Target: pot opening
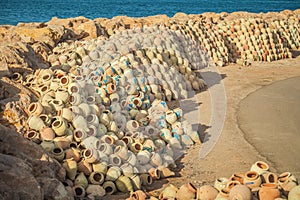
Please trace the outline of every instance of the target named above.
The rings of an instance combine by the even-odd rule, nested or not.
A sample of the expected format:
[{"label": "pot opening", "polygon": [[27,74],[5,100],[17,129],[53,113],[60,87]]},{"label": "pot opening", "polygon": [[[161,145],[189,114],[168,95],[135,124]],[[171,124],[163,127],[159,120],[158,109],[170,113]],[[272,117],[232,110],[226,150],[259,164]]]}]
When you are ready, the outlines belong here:
[{"label": "pot opening", "polygon": [[42,93],[43,92],[47,91],[48,87],[47,86],[43,86],[41,89]]},{"label": "pot opening", "polygon": [[70,143],[69,147],[72,148],[77,148],[77,144],[75,142],[71,142],[73,143]]},{"label": "pot opening", "polygon": [[71,102],[69,103],[74,103],[75,101],[75,97],[74,96],[70,96],[69,101]]},{"label": "pot opening", "polygon": [[150,186],[152,183],[152,177],[148,175],[147,178],[147,182]]},{"label": "pot opening", "polygon": [[112,144],[113,142],[112,138],[110,137],[105,137],[105,142],[109,144]]},{"label": "pot opening", "polygon": [[269,182],[271,183],[275,183],[275,178],[274,174],[270,174],[268,178]]},{"label": "pot opening", "polygon": [[36,134],[34,131],[32,131],[28,133],[28,138],[34,138]]},{"label": "pot opening", "polygon": [[76,189],[75,187],[75,192],[76,196],[80,196],[84,193],[83,192],[82,188],[78,187]]},{"label": "pot opening", "polygon": [[98,182],[100,182],[102,178],[102,175],[100,173],[96,173],[93,175],[93,179]]},{"label": "pot opening", "polygon": [[89,128],[89,133],[90,135],[94,135],[95,132],[93,128]]},{"label": "pot opening", "polygon": [[61,83],[63,84],[67,84],[68,83],[68,79],[66,77],[62,77],[60,80]]},{"label": "pot opening", "polygon": [[117,165],[118,165],[122,162],[121,161],[119,157],[114,157],[113,159],[113,163]]},{"label": "pot opening", "polygon": [[13,80],[17,80],[19,78],[19,74],[18,73],[14,73],[12,76],[12,77]]},{"label": "pot opening", "polygon": [[89,123],[93,121],[93,115],[88,115],[87,118],[87,122]]},{"label": "pot opening", "polygon": [[154,129],[152,128],[148,130],[149,135],[150,134],[153,134],[154,133]]},{"label": "pot opening", "polygon": [[83,135],[84,134],[80,131],[78,129],[75,133],[75,135],[77,138],[81,138]]},{"label": "pot opening", "polygon": [[32,103],[29,107],[29,111],[32,112],[36,109],[36,103]]},{"label": "pot opening", "polygon": [[49,80],[50,78],[51,77],[47,74],[43,76],[42,79],[45,80]]},{"label": "pot opening", "polygon": [[75,92],[74,93],[78,92],[79,89],[77,88],[79,87],[73,86],[70,88],[71,92]]},{"label": "pot opening", "polygon": [[83,79],[83,77],[81,76],[76,76],[75,80],[78,81],[82,81]]},{"label": "pot opening", "polygon": [[126,137],[122,138],[122,139],[127,145],[129,143],[129,139]]},{"label": "pot opening", "polygon": [[58,154],[62,152],[63,151],[59,148],[54,148],[53,150],[53,154],[54,153]]},{"label": "pot opening", "polygon": [[249,178],[253,178],[257,177],[257,173],[252,171],[250,172],[248,172],[246,176]]},{"label": "pot opening", "polygon": [[257,166],[262,169],[268,169],[268,167],[265,163],[261,162],[257,162]]},{"label": "pot opening", "polygon": [[132,122],[132,127],[135,128],[137,128],[138,127],[138,123],[135,121]]},{"label": "pot opening", "polygon": [[113,188],[110,186],[109,186],[105,187],[105,189],[106,193],[110,193],[113,192]]},{"label": "pot opening", "polygon": [[47,117],[46,115],[41,115],[39,116],[41,120],[42,119],[44,121],[46,121]]},{"label": "pot opening", "polygon": [[86,157],[90,157],[92,154],[91,150],[89,149],[87,149],[84,153],[85,158]]},{"label": "pot opening", "polygon": [[139,100],[138,99],[134,99],[133,103],[136,105],[140,104],[139,103]]},{"label": "pot opening", "polygon": [[54,127],[58,127],[61,126],[62,122],[58,120],[56,120],[53,124]]},{"label": "pot opening", "polygon": [[105,149],[107,147],[103,144],[101,144],[99,148],[99,149],[102,153]]},{"label": "pot opening", "polygon": [[134,146],[136,150],[140,151],[141,149],[142,151],[142,145],[138,143],[136,144],[134,145],[136,146]]}]

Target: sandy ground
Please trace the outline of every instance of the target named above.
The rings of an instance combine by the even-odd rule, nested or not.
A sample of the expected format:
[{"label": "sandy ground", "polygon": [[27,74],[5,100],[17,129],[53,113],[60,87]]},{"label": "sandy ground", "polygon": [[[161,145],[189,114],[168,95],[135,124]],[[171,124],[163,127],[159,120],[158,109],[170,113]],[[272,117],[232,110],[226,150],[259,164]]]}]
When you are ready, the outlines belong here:
[{"label": "sandy ground", "polygon": [[[264,108],[263,113],[270,112],[270,115],[276,115],[276,112],[271,112],[274,106],[280,108],[289,107],[291,110],[297,103],[299,107],[299,102],[295,101],[293,105],[284,102],[285,98],[280,99],[283,101],[275,101],[271,99],[273,107],[266,107],[268,100],[254,99],[250,97],[258,92],[263,93],[266,89],[276,93],[276,91],[285,91],[285,94],[299,92],[300,85],[299,78],[297,82],[283,84],[279,81],[300,76],[300,56],[293,59],[282,60],[269,63],[263,63],[255,62],[250,66],[246,67],[233,64],[229,66],[218,68],[220,74],[223,79],[221,83],[215,84],[224,84],[226,95],[226,113],[225,122],[219,138],[216,144],[207,156],[200,159],[199,155],[203,144],[192,147],[181,159],[177,160],[177,168],[173,169],[176,173],[175,177],[157,181],[147,189],[149,194],[158,195],[161,188],[170,183],[178,187],[187,182],[191,182],[197,187],[206,184],[213,184],[216,178],[225,177],[229,178],[233,173],[242,172],[247,172],[250,168],[252,164],[259,160],[267,162],[270,166],[272,172],[279,173],[290,171],[300,178],[299,157],[286,156],[287,151],[299,152],[299,146],[294,148],[290,147],[297,144],[296,139],[290,146],[289,150],[285,148],[294,137],[299,141],[299,118],[293,118],[287,112],[284,116],[288,119],[280,120],[277,116],[270,117],[268,123],[272,123],[273,129],[268,131],[263,125],[259,117],[259,109]],[[197,109],[188,114],[200,121],[199,129],[201,134],[201,139],[205,139],[204,143],[209,142],[210,136],[209,136],[212,114],[212,99],[209,90],[196,94],[196,101],[189,101],[191,108]],[[287,126],[286,121],[295,124],[294,129],[288,130],[293,137],[288,138],[282,130]],[[283,142],[276,140],[276,145],[273,140],[269,140],[268,136],[273,136],[276,134]],[[284,88],[296,83],[299,85],[293,89],[285,90]],[[260,135],[264,140],[257,142],[257,135]],[[123,195],[115,198],[122,199],[127,196]],[[300,94],[294,94],[294,98],[299,97]],[[281,86],[280,90],[276,90],[276,86]],[[258,126],[254,123],[259,123],[262,125]]]},{"label": "sandy ground", "polygon": [[[288,78],[300,76],[300,56],[294,59],[283,60],[270,63],[254,63],[249,67],[242,67],[235,64],[218,69],[223,79],[227,100],[227,105],[225,123],[220,137],[215,147],[205,158],[199,159],[196,157],[199,155],[200,147],[195,147],[189,150],[186,156],[181,159],[181,165],[185,167],[179,173],[179,177],[170,179],[170,182],[178,186],[183,183],[189,181],[198,186],[208,183],[213,183],[216,178],[223,177],[229,177],[236,172],[244,172],[248,171],[253,163],[259,160],[269,163],[272,171],[279,173],[286,171],[294,172],[297,177],[300,178],[300,167],[294,164],[296,161],[294,157],[285,157],[284,160],[280,160],[287,150],[279,147],[274,148],[272,140],[264,140],[265,144],[261,145],[269,147],[269,153],[261,152],[265,149],[259,147],[252,135],[252,130],[262,135],[278,134],[282,134],[282,130],[276,131],[278,127],[285,127],[286,121],[293,121],[296,125],[299,118],[294,118],[283,120],[278,120],[273,123],[274,129],[268,132],[261,127],[253,126],[243,127],[243,132],[238,118],[238,114],[248,114],[244,112],[239,113],[240,103],[250,94],[263,87],[271,84],[277,81],[288,79]],[[211,116],[211,103],[209,91],[205,91],[197,95],[200,105],[200,122],[202,128],[209,127],[209,123]],[[247,119],[256,121],[261,119],[255,118],[256,110],[252,110],[253,115],[249,115]],[[299,135],[299,129],[294,128],[292,135]],[[263,106],[266,102],[260,102],[256,100],[254,103]],[[285,104],[285,106],[293,108],[295,104]],[[209,129],[205,129],[201,134],[209,133]],[[285,138],[287,142],[294,139],[289,139]],[[295,92],[295,90],[287,90],[291,92]],[[285,160],[290,161],[284,164]],[[286,117],[290,117],[287,113]],[[270,149],[273,148],[273,153]]]}]

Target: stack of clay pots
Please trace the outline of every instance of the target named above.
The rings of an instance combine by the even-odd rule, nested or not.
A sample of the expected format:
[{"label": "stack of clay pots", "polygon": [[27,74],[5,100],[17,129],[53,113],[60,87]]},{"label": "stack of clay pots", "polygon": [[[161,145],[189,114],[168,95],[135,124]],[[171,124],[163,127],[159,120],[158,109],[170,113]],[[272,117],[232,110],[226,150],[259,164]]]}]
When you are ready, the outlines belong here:
[{"label": "stack of clay pots", "polygon": [[122,57],[117,61],[99,66],[92,62],[76,69],[74,74],[64,71],[63,66],[50,69],[36,71],[34,75],[27,75],[21,79],[16,73],[14,80],[23,80],[23,84],[29,87],[39,96],[39,101],[31,103],[27,109],[28,117],[28,130],[24,136],[30,140],[39,144],[51,155],[59,161],[66,170],[67,174],[65,182],[66,187],[71,194],[77,197],[92,196],[98,196],[115,193],[116,191],[131,192],[151,184],[153,180],[175,175],[167,167],[174,164],[174,160],[182,154],[185,150],[195,143],[200,143],[199,136],[183,119],[183,111],[179,108],[169,109],[164,99],[171,100],[173,96],[172,92],[167,90],[170,85],[162,86],[157,82],[155,76],[141,76],[136,74],[140,71],[132,66],[127,57]]},{"label": "stack of clay pots", "polygon": [[185,184],[178,188],[173,185],[169,185],[163,189],[159,196],[159,199],[173,199],[184,200],[199,199],[234,200],[238,199],[241,200],[247,200],[256,199],[265,200],[272,199],[281,200],[285,199],[294,200],[299,199],[300,195],[300,187],[296,178],[291,173],[287,172],[278,175],[269,171],[269,167],[267,163],[260,161],[258,161],[250,167],[250,171],[243,173],[235,173],[229,178],[220,178],[216,179],[214,186],[206,185],[197,188],[190,183]]}]

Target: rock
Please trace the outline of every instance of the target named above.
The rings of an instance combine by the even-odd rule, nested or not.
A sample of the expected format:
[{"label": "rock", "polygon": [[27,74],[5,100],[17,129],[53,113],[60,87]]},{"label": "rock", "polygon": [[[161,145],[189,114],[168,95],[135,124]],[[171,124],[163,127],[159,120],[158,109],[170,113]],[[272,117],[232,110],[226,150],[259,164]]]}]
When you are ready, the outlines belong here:
[{"label": "rock", "polygon": [[56,160],[51,158],[45,154],[43,149],[38,145],[25,139],[16,132],[1,125],[0,126],[0,199],[72,199],[72,197],[68,197],[67,192],[61,182],[65,179],[65,172],[63,168]]},{"label": "rock", "polygon": [[32,173],[32,169],[29,164],[25,161],[19,158],[10,155],[6,155],[1,153],[0,156],[0,198],[3,199],[43,199],[42,189]]}]

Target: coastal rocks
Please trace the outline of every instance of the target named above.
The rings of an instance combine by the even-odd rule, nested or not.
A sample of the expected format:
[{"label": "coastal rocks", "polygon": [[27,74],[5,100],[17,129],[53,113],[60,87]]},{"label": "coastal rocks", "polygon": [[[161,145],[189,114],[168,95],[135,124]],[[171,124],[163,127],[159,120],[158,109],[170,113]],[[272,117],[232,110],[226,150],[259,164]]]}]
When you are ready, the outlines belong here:
[{"label": "coastal rocks", "polygon": [[64,179],[65,173],[64,169],[58,164],[58,162],[48,157],[39,146],[29,141],[23,139],[18,133],[0,125],[1,144],[0,151],[0,159],[1,177],[0,175],[1,194],[3,198],[15,199],[24,198],[42,199],[45,197],[56,199],[73,199],[68,196],[67,192],[61,182]]}]

